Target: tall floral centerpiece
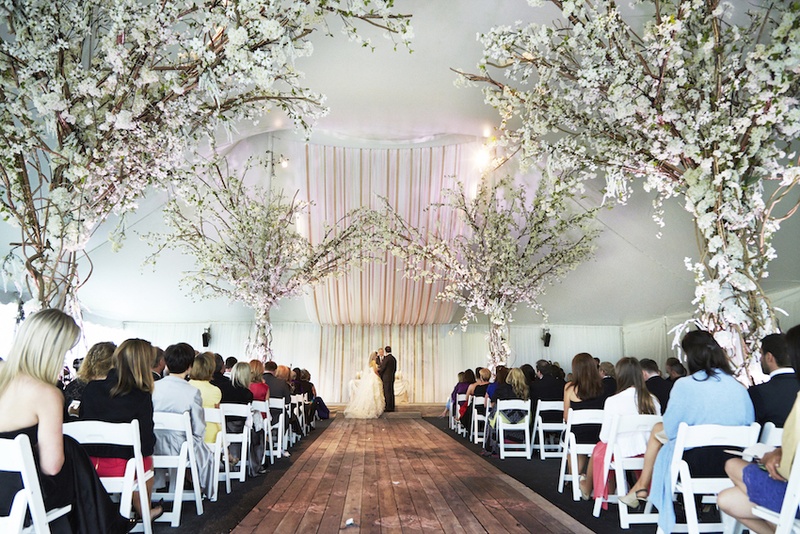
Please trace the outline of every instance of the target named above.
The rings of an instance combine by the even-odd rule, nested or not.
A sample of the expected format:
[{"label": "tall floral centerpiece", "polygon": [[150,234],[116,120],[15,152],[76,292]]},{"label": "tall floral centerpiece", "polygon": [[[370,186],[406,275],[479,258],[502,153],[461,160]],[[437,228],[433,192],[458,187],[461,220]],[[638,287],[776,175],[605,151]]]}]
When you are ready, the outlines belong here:
[{"label": "tall floral centerpiece", "polygon": [[407,224],[398,213],[386,206],[391,216],[390,227],[394,234],[392,252],[405,259],[407,275],[428,281],[443,280],[446,285],[436,298],[452,301],[465,309],[461,324],[463,329],[481,313],[488,317],[490,325],[488,340],[490,366],[506,364],[510,355],[508,340],[508,324],[519,304],[525,304],[546,317],[546,313],[538,300],[546,289],[591,256],[597,231],[591,228],[594,212],[577,209],[569,202],[573,195],[568,189],[548,187],[545,180],[541,181],[534,196],[529,199],[524,186],[515,185],[512,178],[506,176],[495,183],[486,175],[481,181],[474,198],[468,198],[461,184],[445,193],[445,202],[430,209],[452,210],[464,224],[465,232],[452,240],[441,237],[437,230],[421,231]]},{"label": "tall floral centerpiece", "polygon": [[288,198],[279,190],[268,191],[258,186],[245,184],[246,175],[258,161],[251,160],[240,173],[230,172],[224,160],[209,167],[209,173],[197,175],[191,186],[184,187],[167,204],[164,210],[170,233],[150,236],[162,246],[194,256],[197,269],[186,273],[183,281],[192,295],[221,296],[242,303],[255,311],[255,325],[247,350],[250,357],[272,359],[270,311],[283,299],[301,294],[307,288],[329,277],[343,274],[347,269],[373,257],[376,252],[383,254],[381,233],[383,214],[364,208],[354,209],[326,229],[316,245],[312,246],[308,238],[297,231],[297,219],[308,211],[309,203],[293,197]]},{"label": "tall floral centerpiece", "polygon": [[495,28],[480,37],[485,49],[479,74],[463,76],[483,86],[486,100],[502,114],[503,143],[530,162],[546,159],[550,168],[573,171],[581,180],[604,176],[607,197],[625,200],[635,179],[658,193],[657,208],[667,198],[679,196],[694,219],[700,256],[684,262],[696,279],[695,324],[714,333],[744,369],[765,335],[778,329],[775,313],[760,285],[776,252],[770,243],[782,220],[794,213],[798,205],[778,206],[800,177],[791,144],[800,130],[800,48],[800,3],[787,1],[731,4],[717,0],[661,0],[636,3],[635,27],[623,17],[614,0],[552,0],[564,18],[553,25],[523,24]]},{"label": "tall floral centerpiece", "polygon": [[296,59],[313,53],[308,35],[339,18],[350,37],[366,45],[354,26],[360,22],[376,26],[404,42],[411,36],[408,17],[392,13],[392,0],[297,0],[289,2],[238,0],[15,0],[0,7],[2,42],[0,46],[0,217],[20,228],[20,236],[3,267],[9,273],[15,261],[27,276],[27,290],[40,305],[64,308],[74,301],[76,288],[90,275],[90,267],[80,274],[78,260],[85,255],[86,242],[109,215],[130,212],[147,187],[183,181],[192,171],[188,161],[199,144],[244,120],[258,120],[271,111],[280,111],[304,127],[325,112],[321,96],[302,85],[302,75],[294,67]]}]

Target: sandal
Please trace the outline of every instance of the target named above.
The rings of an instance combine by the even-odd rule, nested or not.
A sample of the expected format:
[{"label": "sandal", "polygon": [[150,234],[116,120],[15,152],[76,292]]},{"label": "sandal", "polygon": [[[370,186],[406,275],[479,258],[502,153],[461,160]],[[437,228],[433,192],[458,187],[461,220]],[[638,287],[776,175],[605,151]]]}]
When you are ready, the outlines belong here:
[{"label": "sandal", "polygon": [[583,483],[586,479],[586,475],[580,475],[579,478],[579,488],[582,500],[586,501],[590,500],[591,496],[589,492],[584,489],[583,484]]},{"label": "sandal", "polygon": [[[619,501],[623,503],[629,507],[633,509],[638,508],[641,502],[646,502],[649,496],[649,491],[645,489],[635,490],[630,491],[624,496],[620,496]],[[643,497],[639,496],[643,493]]]}]

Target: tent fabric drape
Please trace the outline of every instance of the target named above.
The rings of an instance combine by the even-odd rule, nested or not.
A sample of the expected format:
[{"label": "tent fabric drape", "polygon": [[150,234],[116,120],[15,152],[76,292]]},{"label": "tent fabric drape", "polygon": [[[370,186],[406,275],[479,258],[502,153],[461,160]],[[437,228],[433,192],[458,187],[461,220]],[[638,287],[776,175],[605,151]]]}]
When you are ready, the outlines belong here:
[{"label": "tent fabric drape", "polygon": [[[444,202],[443,191],[454,187],[457,180],[469,188],[478,180],[478,174],[469,160],[479,147],[478,142],[449,146],[397,149],[361,149],[314,145],[307,145],[305,153],[306,177],[300,193],[314,203],[303,225],[311,242],[315,244],[320,241],[326,224],[333,225],[351,209],[362,206],[381,209],[383,197],[411,225],[421,230],[437,228],[442,236],[453,237],[462,232],[462,223],[451,210],[426,210],[429,205]],[[310,319],[321,324],[402,325],[448,323],[452,318],[455,306],[435,299],[442,287],[441,283],[428,284],[403,277],[403,262],[387,252],[384,263],[374,262],[315,287],[306,298],[306,306]]]}]

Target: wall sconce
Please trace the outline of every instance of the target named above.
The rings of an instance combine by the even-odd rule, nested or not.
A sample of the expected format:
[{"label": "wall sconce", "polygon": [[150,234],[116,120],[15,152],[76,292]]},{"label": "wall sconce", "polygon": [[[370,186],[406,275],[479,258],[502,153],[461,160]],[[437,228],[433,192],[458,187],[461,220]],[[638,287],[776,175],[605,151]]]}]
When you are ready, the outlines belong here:
[{"label": "wall sconce", "polygon": [[202,336],[202,346],[206,348],[209,346],[210,341],[211,337],[210,332],[210,326],[205,328],[203,333]]}]

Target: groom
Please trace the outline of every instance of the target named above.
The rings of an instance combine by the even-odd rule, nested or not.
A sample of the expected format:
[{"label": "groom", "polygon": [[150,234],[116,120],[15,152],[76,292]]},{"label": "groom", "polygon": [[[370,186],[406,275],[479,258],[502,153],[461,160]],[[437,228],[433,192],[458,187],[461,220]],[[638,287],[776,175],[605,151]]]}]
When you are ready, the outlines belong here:
[{"label": "groom", "polygon": [[397,364],[395,357],[392,355],[390,346],[385,346],[385,355],[380,358],[379,362],[378,373],[383,383],[383,388],[385,400],[385,412],[395,412],[395,402],[394,387],[395,375]]}]

